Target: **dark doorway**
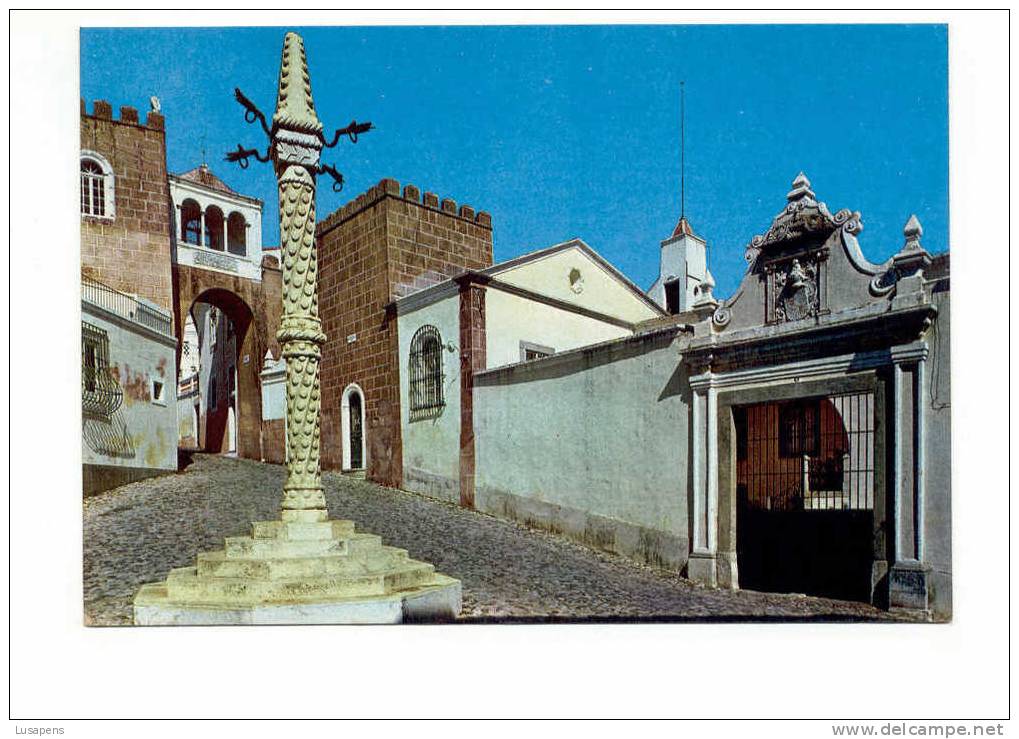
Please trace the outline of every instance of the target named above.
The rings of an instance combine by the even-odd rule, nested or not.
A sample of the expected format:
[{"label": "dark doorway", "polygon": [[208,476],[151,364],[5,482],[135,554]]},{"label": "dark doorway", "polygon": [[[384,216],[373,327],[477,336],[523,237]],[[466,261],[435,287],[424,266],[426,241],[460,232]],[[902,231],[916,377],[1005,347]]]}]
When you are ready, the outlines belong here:
[{"label": "dark doorway", "polygon": [[350,437],[349,441],[350,457],[350,467],[354,470],[364,469],[363,454],[362,402],[360,393],[355,391],[349,395],[349,421]]},{"label": "dark doorway", "polygon": [[844,599],[870,601],[874,494],[874,397],[868,393],[756,404],[733,409],[736,433],[737,469],[737,552],[741,588],[775,592],[794,592]]},{"label": "dark doorway", "polygon": [[666,310],[669,315],[674,315],[680,312],[680,288],[678,279],[667,281],[664,285],[666,301]]}]

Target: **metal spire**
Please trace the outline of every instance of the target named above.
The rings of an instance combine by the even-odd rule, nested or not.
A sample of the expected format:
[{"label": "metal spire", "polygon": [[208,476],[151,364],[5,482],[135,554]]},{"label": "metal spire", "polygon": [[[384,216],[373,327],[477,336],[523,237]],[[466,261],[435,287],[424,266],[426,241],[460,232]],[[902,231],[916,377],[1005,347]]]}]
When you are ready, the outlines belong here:
[{"label": "metal spire", "polygon": [[685,217],[685,81],[680,81],[681,95],[681,219]]}]

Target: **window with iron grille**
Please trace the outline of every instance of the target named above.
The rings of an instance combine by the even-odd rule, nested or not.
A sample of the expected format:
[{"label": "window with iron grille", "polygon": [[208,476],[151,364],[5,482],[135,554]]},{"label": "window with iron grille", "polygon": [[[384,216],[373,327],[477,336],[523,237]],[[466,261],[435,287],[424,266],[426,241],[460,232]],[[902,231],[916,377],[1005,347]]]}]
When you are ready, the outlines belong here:
[{"label": "window with iron grille", "polygon": [[784,458],[797,457],[805,455],[816,455],[819,444],[818,403],[815,399],[810,401],[799,401],[782,405],[779,410],[779,455]]},{"label": "window with iron grille", "polygon": [[112,169],[96,155],[88,154],[80,157],[80,211],[82,215],[96,217],[113,218],[113,184]]},{"label": "window with iron grille", "polygon": [[874,505],[876,444],[875,437],[875,400],[872,391],[812,398],[807,400],[759,403],[733,409],[736,440],[736,486],[741,504],[755,510],[782,511],[805,510],[872,509]]},{"label": "window with iron grille", "polygon": [[83,410],[87,415],[108,418],[119,408],[123,398],[123,393],[118,382],[111,373],[109,359],[109,340],[107,332],[97,326],[83,321],[82,326],[82,404]]},{"label": "window with iron grille", "polygon": [[443,393],[442,348],[441,337],[437,328],[429,324],[418,329],[411,342],[409,362],[410,378],[410,411],[415,418],[438,415],[445,405]]}]

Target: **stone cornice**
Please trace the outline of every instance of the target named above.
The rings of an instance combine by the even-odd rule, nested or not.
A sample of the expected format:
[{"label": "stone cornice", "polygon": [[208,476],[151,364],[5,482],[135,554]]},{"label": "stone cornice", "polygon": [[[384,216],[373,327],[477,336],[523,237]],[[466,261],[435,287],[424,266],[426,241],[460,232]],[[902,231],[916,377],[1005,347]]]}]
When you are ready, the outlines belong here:
[{"label": "stone cornice", "polygon": [[720,334],[694,339],[682,353],[682,359],[692,366],[710,366],[714,371],[781,364],[791,361],[807,361],[825,356],[846,354],[861,355],[894,346],[915,341],[938,313],[936,307],[929,303],[890,310],[884,305],[877,304],[852,311],[822,317],[817,323],[806,327],[789,324],[741,330],[732,334]]}]

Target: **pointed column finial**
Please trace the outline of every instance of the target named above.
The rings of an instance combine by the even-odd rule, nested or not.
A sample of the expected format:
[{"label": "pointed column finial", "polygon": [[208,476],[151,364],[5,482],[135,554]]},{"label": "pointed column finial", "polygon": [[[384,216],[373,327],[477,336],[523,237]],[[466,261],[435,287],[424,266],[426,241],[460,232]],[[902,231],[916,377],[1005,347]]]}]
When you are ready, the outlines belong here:
[{"label": "pointed column finial", "polygon": [[301,133],[322,134],[323,126],[317,117],[313,101],[309,74],[303,40],[299,35],[289,31],[285,36],[279,78],[277,105],[272,120],[273,128],[284,127]]},{"label": "pointed column finial", "polygon": [[900,278],[918,273],[922,275],[922,270],[931,263],[931,256],[921,244],[920,241],[923,231],[921,224],[915,215],[911,215],[903,229],[905,243],[898,253],[893,256],[893,263]]},{"label": "pointed column finial", "polygon": [[812,191],[810,182],[802,170],[792,182],[792,188],[787,195],[787,200],[792,201],[800,200],[805,197],[816,198],[815,193]]},{"label": "pointed column finial", "polygon": [[905,247],[920,248],[920,238],[923,234],[923,230],[920,222],[915,214],[910,216],[903,230],[906,242]]}]

